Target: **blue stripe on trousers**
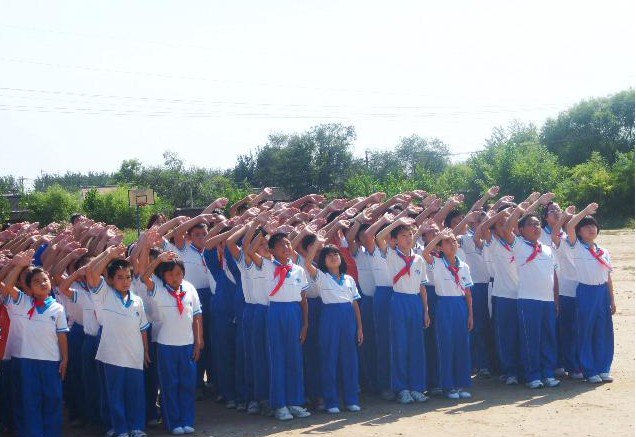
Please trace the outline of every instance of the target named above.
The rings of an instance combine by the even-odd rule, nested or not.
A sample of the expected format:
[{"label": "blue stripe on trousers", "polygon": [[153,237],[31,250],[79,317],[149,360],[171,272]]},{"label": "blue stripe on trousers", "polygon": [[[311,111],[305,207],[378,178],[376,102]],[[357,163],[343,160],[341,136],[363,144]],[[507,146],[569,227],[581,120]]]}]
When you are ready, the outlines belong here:
[{"label": "blue stripe on trousers", "polygon": [[373,308],[375,327],[376,349],[376,363],[378,379],[378,389],[381,391],[387,391],[391,389],[391,341],[390,326],[391,300],[393,293],[392,287],[378,286],[375,292],[373,302]]},{"label": "blue stripe on trousers", "polygon": [[196,375],[197,369],[196,363],[192,357],[194,349],[193,344],[180,346],[173,346],[157,343],[157,367],[161,390],[161,401],[162,413],[167,430],[171,431],[178,427],[188,426],[193,427],[195,416]]},{"label": "blue stripe on trousers", "polygon": [[465,296],[438,296],[436,304],[436,315],[433,321],[435,325],[437,352],[437,369],[439,380],[439,387],[445,390],[464,388],[471,386],[471,367],[468,322],[468,309]]},{"label": "blue stripe on trousers", "polygon": [[145,402],[144,376],[143,370],[123,367],[102,363],[103,367],[106,388],[110,414],[111,427],[115,431],[115,435],[128,433],[134,430],[141,430],[145,429],[145,413],[146,409]]},{"label": "blue stripe on trousers", "polygon": [[308,398],[314,400],[322,395],[321,386],[321,355],[319,352],[319,325],[321,316],[322,302],[319,297],[307,298],[308,306],[308,331],[306,340],[303,346],[304,380],[305,394]]},{"label": "blue stripe on trousers", "polygon": [[377,391],[378,387],[377,362],[377,355],[375,333],[374,314],[373,307],[375,299],[371,296],[362,295],[359,302],[364,336],[364,340],[361,349],[361,355],[362,367],[366,381],[369,390],[373,392]]},{"label": "blue stripe on trousers", "polygon": [[250,346],[252,357],[251,373],[254,384],[254,400],[259,401],[267,401],[269,398],[269,372],[270,364],[268,342],[267,320],[268,306],[264,305],[256,304],[254,306],[251,322],[251,327],[252,334],[250,340]]},{"label": "blue stripe on trousers", "polygon": [[488,307],[488,283],[476,283],[471,287],[473,316],[473,329],[470,334],[471,346],[471,362],[474,370],[486,369],[492,372],[492,353],[491,346],[493,342],[491,338],[492,331],[491,326],[491,320]]},{"label": "blue stripe on trousers", "polygon": [[84,384],[84,415],[91,424],[105,424],[102,419],[101,410],[101,400],[104,395],[102,386],[98,371],[98,363],[95,358],[99,344],[99,336],[85,335],[81,353],[82,367],[82,376],[84,381],[91,381],[91,383]]},{"label": "blue stripe on trousers", "polygon": [[31,437],[56,437],[62,435],[62,383],[59,372],[59,361],[36,360],[23,358],[19,360],[20,374],[21,405],[17,406],[22,410],[21,418],[22,422],[20,436]]},{"label": "blue stripe on trousers", "polygon": [[242,331],[243,339],[243,344],[244,364],[243,368],[246,394],[246,401],[250,401],[254,400],[254,387],[253,364],[253,357],[251,344],[252,340],[252,335],[254,311],[255,304],[245,303],[243,310],[242,325],[238,328]]},{"label": "blue stripe on trousers", "polygon": [[577,287],[576,293],[577,315],[577,334],[581,366],[585,377],[589,377],[603,373],[609,373],[613,359],[614,349],[614,339],[613,324],[610,306],[609,291],[606,283],[601,285],[589,285],[580,283]]},{"label": "blue stripe on trousers", "polygon": [[423,392],[426,388],[426,366],[424,344],[424,331],[423,304],[420,294],[408,294],[395,292],[391,300],[391,321],[390,325],[391,339],[391,375],[392,389],[397,392],[404,390]]},{"label": "blue stripe on trousers", "polygon": [[553,301],[544,301],[529,299],[518,299],[518,309],[520,337],[520,355],[524,373],[524,379],[528,382],[545,378],[554,377],[554,373],[557,363],[556,318],[556,309]]},{"label": "blue stripe on trousers", "polygon": [[74,420],[80,418],[85,419],[83,405],[85,404],[81,368],[81,350],[85,335],[82,324],[75,322],[72,326],[68,335],[68,366],[65,380],[64,389],[69,391],[66,397],[69,416],[69,420]]},{"label": "blue stripe on trousers", "polygon": [[493,296],[492,300],[495,331],[495,339],[497,355],[501,372],[506,376],[510,376],[519,377],[520,365],[519,348],[520,344],[519,327],[518,308],[517,299],[515,299]]},{"label": "blue stripe on trousers", "polygon": [[559,310],[557,318],[557,324],[559,356],[559,365],[565,369],[568,373],[577,373],[581,371],[576,332],[577,332],[576,311],[576,298],[568,296],[559,296]]}]

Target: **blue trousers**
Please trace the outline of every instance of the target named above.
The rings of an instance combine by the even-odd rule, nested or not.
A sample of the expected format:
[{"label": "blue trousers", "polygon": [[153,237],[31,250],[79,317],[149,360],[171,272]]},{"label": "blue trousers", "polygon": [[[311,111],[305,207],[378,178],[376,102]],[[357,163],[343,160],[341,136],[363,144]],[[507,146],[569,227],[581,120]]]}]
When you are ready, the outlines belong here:
[{"label": "blue trousers", "polygon": [[201,356],[197,364],[197,387],[203,387],[205,377],[207,382],[211,382],[214,369],[213,362],[213,343],[210,339],[214,338],[212,330],[212,321],[214,316],[213,309],[214,297],[210,288],[202,288],[197,290],[202,310],[202,325],[204,340],[204,348],[201,352]]},{"label": "blue trousers", "polygon": [[308,331],[306,340],[303,346],[304,380],[305,394],[309,399],[315,399],[322,396],[321,383],[321,359],[323,355],[319,354],[320,349],[319,342],[319,329],[321,316],[322,302],[320,298],[307,298],[308,306]]},{"label": "blue trousers", "polygon": [[12,381],[10,381],[11,391],[11,402],[14,407],[12,409],[13,414],[12,416],[16,435],[20,436],[24,435],[23,422],[24,413],[20,407],[21,405],[21,399],[22,392],[21,387],[22,373],[21,358],[12,357],[10,361]]},{"label": "blue trousers", "polygon": [[327,304],[322,307],[319,329],[319,341],[321,361],[320,365],[321,387],[326,408],[338,407],[340,398],[339,381],[342,385],[342,396],[346,406],[359,404],[358,390],[359,386],[357,334],[357,327],[353,305],[349,303],[341,303],[337,304]]},{"label": "blue trousers", "polygon": [[425,359],[423,305],[420,294],[394,293],[391,302],[391,322],[390,326],[391,338],[391,373],[392,389],[397,392],[404,390],[423,392],[426,388],[426,363]]},{"label": "blue trousers", "polygon": [[249,393],[245,378],[245,342],[243,326],[243,308],[240,309],[240,314],[237,314],[234,323],[235,343],[234,370],[235,392],[235,400],[239,403],[246,403],[249,399]]},{"label": "blue trousers", "polygon": [[554,370],[557,365],[556,313],[554,301],[544,301],[529,299],[518,299],[518,309],[520,337],[520,354],[524,375],[524,379],[528,382],[545,378],[554,377]]},{"label": "blue trousers", "polygon": [[576,298],[567,296],[559,296],[559,312],[557,318],[558,346],[558,358],[559,366],[564,368],[567,372],[574,373],[582,372],[581,371],[576,332],[577,332],[576,311]]},{"label": "blue trousers", "polygon": [[65,382],[65,390],[69,390],[66,398],[70,421],[79,418],[85,419],[84,414],[85,411],[83,407],[85,403],[82,376],[81,353],[83,341],[85,336],[83,326],[76,322],[72,326],[68,335],[68,364]]},{"label": "blue trousers", "polygon": [[159,390],[159,381],[157,365],[157,343],[150,341],[152,327],[147,330],[149,341],[149,353],[151,361],[148,367],[144,369],[146,404],[146,421],[156,420],[160,417],[159,410],[157,407],[157,402]]},{"label": "blue trousers", "polygon": [[484,369],[492,371],[492,352],[491,347],[492,343],[491,334],[491,320],[488,307],[488,283],[476,283],[471,287],[473,315],[473,329],[470,334],[471,346],[471,361],[473,369],[478,370]]},{"label": "blue trousers", "polygon": [[437,371],[439,379],[439,387],[445,390],[464,388],[471,386],[471,367],[468,323],[468,309],[465,297],[461,296],[438,296],[436,304],[436,316],[434,320],[435,325],[437,352]]},{"label": "blue trousers", "polygon": [[14,429],[12,405],[13,405],[11,397],[12,393],[11,385],[12,381],[11,367],[11,360],[0,360],[0,436],[4,430],[10,431]]},{"label": "blue trousers", "polygon": [[252,357],[251,369],[252,377],[254,384],[254,395],[253,399],[257,401],[267,401],[269,398],[269,389],[270,391],[269,378],[270,360],[269,356],[267,323],[268,317],[268,307],[264,305],[255,304],[251,320],[252,332],[250,339],[250,348]]},{"label": "blue trousers", "polygon": [[38,360],[21,358],[19,362],[20,372],[20,396],[21,404],[17,407],[22,410],[21,417],[22,421],[20,437],[47,437],[62,436],[62,383],[59,372],[59,362],[55,361]]},{"label": "blue trousers", "polygon": [[162,413],[167,430],[171,432],[174,428],[188,426],[193,427],[195,416],[195,401],[197,366],[192,357],[194,348],[193,344],[180,346],[173,346],[157,343],[157,367],[161,390],[161,401]]},{"label": "blue trousers", "polygon": [[235,373],[236,343],[236,326],[233,314],[227,311],[226,307],[222,305],[215,305],[215,311],[212,323],[213,336],[211,335],[213,346],[214,361],[216,372],[215,379],[221,396],[227,401],[233,401],[237,400]]},{"label": "blue trousers", "polygon": [[360,301],[359,300],[362,321],[364,340],[361,349],[361,357],[363,373],[365,378],[368,389],[373,392],[377,391],[378,386],[377,363],[377,355],[375,335],[375,329],[373,305],[374,298],[371,296],[362,295]]},{"label": "blue trousers", "polygon": [[111,427],[115,431],[115,435],[126,433],[135,430],[144,430],[146,421],[145,416],[146,409],[145,402],[144,374],[142,370],[138,369],[128,368],[102,363],[103,367],[109,406]]},{"label": "blue trousers", "polygon": [[613,323],[610,308],[610,302],[607,284],[597,285],[580,284],[576,288],[576,299],[577,335],[581,367],[586,378],[601,373],[609,373],[613,359],[614,349],[614,340]]},{"label": "blue trousers", "polygon": [[285,406],[299,406],[304,404],[303,362],[302,349],[300,341],[300,335],[302,324],[301,308],[299,302],[270,302],[268,313],[268,324],[267,328],[269,343],[270,369],[270,406],[276,409]]},{"label": "blue trousers", "polygon": [[246,400],[249,401],[255,400],[254,395],[253,355],[251,346],[253,327],[254,304],[246,303],[243,308],[243,312],[242,323],[239,329],[242,331],[244,360],[243,370],[244,374],[243,378],[245,382],[244,384],[246,392]]},{"label": "blue trousers", "polygon": [[437,300],[437,296],[434,286],[426,285],[427,297],[427,302],[429,314],[431,321],[429,327],[425,329],[424,334],[426,357],[426,381],[429,389],[441,388],[439,386],[437,350],[436,329],[434,321],[436,312]]},{"label": "blue trousers", "polygon": [[378,390],[385,391],[391,390],[391,335],[390,330],[391,300],[393,293],[392,287],[377,286],[375,292],[373,302],[373,311],[375,326],[376,352],[376,365],[378,378]]},{"label": "blue trousers", "polygon": [[99,424],[103,422],[101,412],[101,400],[103,396],[103,386],[100,382],[98,370],[98,363],[95,358],[99,344],[99,336],[85,335],[81,353],[81,357],[82,377],[84,381],[90,381],[93,383],[83,385],[84,395],[84,416],[90,424]]},{"label": "blue trousers", "polygon": [[518,377],[520,368],[519,345],[520,339],[519,330],[518,304],[516,299],[492,296],[493,315],[493,319],[495,327],[495,339],[497,355],[501,372],[506,376],[511,376]]}]

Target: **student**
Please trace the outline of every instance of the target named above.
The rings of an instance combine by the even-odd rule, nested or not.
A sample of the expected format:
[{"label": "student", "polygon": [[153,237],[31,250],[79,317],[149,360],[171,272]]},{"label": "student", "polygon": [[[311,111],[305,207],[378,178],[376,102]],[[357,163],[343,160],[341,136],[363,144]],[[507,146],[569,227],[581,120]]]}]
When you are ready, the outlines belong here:
[{"label": "student", "polygon": [[268,241],[268,246],[274,258],[273,260],[266,259],[250,249],[250,254],[255,268],[264,272],[264,282],[269,290],[269,303],[267,327],[269,343],[270,371],[270,405],[275,411],[275,417],[280,420],[290,420],[294,417],[306,417],[311,414],[303,407],[304,401],[302,346],[306,338],[308,326],[307,317],[307,306],[305,293],[309,286],[303,268],[291,262],[292,252],[291,244],[286,234],[275,232]]},{"label": "student", "polygon": [[[440,386],[446,393],[447,397],[451,399],[470,398],[471,394],[463,389],[471,385],[471,374],[469,332],[473,327],[472,297],[470,287],[473,285],[468,264],[457,257],[458,243],[452,230],[448,228],[436,235],[424,250],[423,256],[427,263],[432,266],[434,273],[436,294],[437,294],[435,325],[437,353],[437,372]],[[432,251],[437,248],[441,253],[440,257],[433,256]]]},{"label": "student", "polygon": [[[400,218],[381,231],[376,237],[376,243],[387,261],[389,277],[393,278],[393,295],[391,301],[391,321],[390,325],[391,341],[391,381],[393,391],[397,393],[398,403],[426,402],[429,398],[423,393],[426,389],[426,369],[423,328],[429,326],[430,322],[427,305],[427,296],[425,286],[427,279],[423,257],[413,253],[414,235],[412,227],[414,220],[407,218]],[[396,247],[391,247],[387,241],[389,236]]]},{"label": "student", "polygon": [[[132,280],[132,267],[128,261],[122,259],[127,249],[123,246],[111,246],[87,265],[86,276],[87,283],[91,289],[93,301],[101,323],[102,331],[96,358],[103,363],[106,397],[109,409],[111,429],[109,435],[140,437],[145,436],[145,395],[143,367],[149,363],[148,341],[146,331],[149,327],[141,298],[130,292]],[[101,276],[106,270],[106,277]]]},{"label": "student", "polygon": [[[551,246],[542,244],[539,240],[542,231],[540,218],[533,214],[526,214],[519,221],[518,229],[521,235],[517,237],[510,233],[506,238],[514,253],[519,278],[518,293],[518,310],[520,334],[520,355],[526,384],[529,388],[556,387],[561,382],[553,376],[557,363],[556,314],[558,306],[558,282],[556,272],[558,266]],[[515,220],[525,212],[518,206],[510,217]]]},{"label": "student", "polygon": [[26,284],[32,292],[32,296],[28,296],[14,286],[22,270],[30,266],[34,253],[33,249],[16,254],[12,260],[13,268],[2,285],[2,293],[6,298],[9,313],[12,320],[21,319],[17,340],[12,353],[17,365],[17,372],[12,376],[19,379],[19,404],[14,407],[20,410],[19,418],[21,422],[17,427],[21,436],[62,436],[62,381],[65,377],[68,361],[67,331],[69,331],[63,307],[50,296],[51,282],[46,272],[38,267],[29,270],[25,279]]},{"label": "student", "polygon": [[175,252],[164,252],[149,264],[141,278],[147,288],[154,314],[160,324],[160,328],[157,339],[157,362],[161,391],[161,402],[166,429],[174,435],[194,433],[196,378],[196,365],[203,347],[201,308],[195,288],[184,279],[186,268]]},{"label": "student", "polygon": [[613,270],[609,251],[598,246],[595,241],[599,233],[599,225],[592,215],[596,213],[599,206],[593,202],[572,218],[566,226],[569,246],[567,253],[574,265],[578,284],[576,294],[579,357],[584,376],[590,383],[613,382],[613,377],[609,374],[614,352],[614,339],[612,315],[616,312],[612,279],[610,274]]},{"label": "student", "polygon": [[[358,361],[357,348],[363,341],[362,321],[357,301],[360,297],[354,279],[346,274],[347,266],[338,248],[333,245],[325,245],[325,239],[318,239],[310,248],[305,261],[305,267],[311,279],[316,285],[323,304],[319,329],[319,339],[321,359],[321,385],[326,411],[333,414],[339,413],[339,381],[342,386],[342,396],[347,410],[354,412],[360,411],[358,391]],[[318,268],[313,265],[313,260],[320,249],[317,262]]]}]

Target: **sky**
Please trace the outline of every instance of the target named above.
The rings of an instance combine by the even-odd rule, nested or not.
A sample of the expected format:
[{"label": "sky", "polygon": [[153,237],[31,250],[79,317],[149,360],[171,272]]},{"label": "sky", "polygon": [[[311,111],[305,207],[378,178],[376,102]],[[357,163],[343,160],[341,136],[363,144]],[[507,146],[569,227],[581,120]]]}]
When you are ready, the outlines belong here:
[{"label": "sky", "polygon": [[481,148],[495,126],[505,126],[515,119],[540,124],[585,98],[604,96],[633,86],[636,78],[634,36],[635,1],[608,0],[601,2],[559,1],[356,1],[311,0],[225,1],[111,0],[107,2],[0,0],[0,174],[34,178],[43,173],[116,171],[123,159],[136,158],[149,165],[161,164],[163,151],[174,150],[187,164],[212,168],[232,168],[237,156],[266,143],[269,134],[301,132],[321,123],[337,122],[356,127],[355,156],[364,156],[364,151],[391,148],[410,134],[443,139],[458,160]]}]

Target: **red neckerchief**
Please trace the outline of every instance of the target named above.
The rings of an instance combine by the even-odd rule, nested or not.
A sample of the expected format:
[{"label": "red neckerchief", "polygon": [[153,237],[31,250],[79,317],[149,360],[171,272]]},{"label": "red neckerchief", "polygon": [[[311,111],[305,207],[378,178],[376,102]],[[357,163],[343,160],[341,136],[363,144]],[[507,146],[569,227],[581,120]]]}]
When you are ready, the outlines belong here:
[{"label": "red neckerchief", "polygon": [[457,257],[455,257],[456,266],[452,266],[448,260],[447,261],[446,257],[442,257],[443,260],[445,265],[452,275],[453,275],[456,285],[465,293],[466,289],[462,286],[458,272],[459,272],[459,261]]},{"label": "red neckerchief", "polygon": [[611,271],[613,267],[605,261],[602,257],[605,252],[593,242],[592,246],[587,244],[580,239],[582,245],[586,248],[589,252],[602,266]]},{"label": "red neckerchief", "polygon": [[176,292],[170,285],[166,284],[165,283],[165,287],[170,295],[175,299],[177,303],[177,307],[179,314],[182,314],[184,309],[183,300],[184,297],[186,293],[183,291],[182,286],[179,286],[179,292]]},{"label": "red neckerchief", "polygon": [[29,319],[31,319],[36,309],[36,308],[40,308],[44,307],[46,303],[45,300],[39,300],[35,298],[33,298],[33,303],[31,308],[28,312]]},{"label": "red neckerchief", "polygon": [[[512,254],[512,251],[510,244],[506,241],[505,240],[498,237],[496,237],[497,239],[500,243],[505,249],[506,250]],[[515,261],[515,259],[514,255],[512,255],[510,260],[510,264],[511,263]]]},{"label": "red neckerchief", "polygon": [[397,283],[401,277],[408,274],[410,277],[410,269],[413,263],[414,259],[414,255],[408,256],[404,255],[400,250],[396,248],[396,252],[399,257],[405,262],[405,266],[394,276],[393,280],[393,284]]},{"label": "red neckerchief", "polygon": [[534,243],[524,239],[524,243],[532,247],[533,251],[524,264],[527,264],[533,260],[538,256],[538,254],[542,252],[542,244],[538,241]]},{"label": "red neckerchief", "polygon": [[283,265],[276,260],[273,261],[276,266],[274,274],[274,278],[278,277],[278,283],[271,292],[268,296],[273,296],[279,291],[283,284],[287,276],[292,269],[293,268],[292,264],[287,264]]}]

